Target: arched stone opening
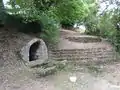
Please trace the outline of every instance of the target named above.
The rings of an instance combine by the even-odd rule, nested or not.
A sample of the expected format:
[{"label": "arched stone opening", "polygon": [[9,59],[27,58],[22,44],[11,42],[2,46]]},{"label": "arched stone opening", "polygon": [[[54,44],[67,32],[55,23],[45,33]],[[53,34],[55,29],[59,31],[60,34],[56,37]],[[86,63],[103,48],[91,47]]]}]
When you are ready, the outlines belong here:
[{"label": "arched stone opening", "polygon": [[40,64],[44,62],[48,59],[48,52],[47,47],[45,43],[42,39],[38,39],[36,38],[34,39],[33,39],[27,43],[26,44],[21,50],[20,52],[21,56],[21,57],[25,62],[29,64],[30,63]]},{"label": "arched stone opening", "polygon": [[39,55],[37,54],[40,54],[36,51],[38,50],[40,45],[40,41],[34,43],[30,46],[29,53],[29,61],[34,61],[38,59],[39,59]]}]

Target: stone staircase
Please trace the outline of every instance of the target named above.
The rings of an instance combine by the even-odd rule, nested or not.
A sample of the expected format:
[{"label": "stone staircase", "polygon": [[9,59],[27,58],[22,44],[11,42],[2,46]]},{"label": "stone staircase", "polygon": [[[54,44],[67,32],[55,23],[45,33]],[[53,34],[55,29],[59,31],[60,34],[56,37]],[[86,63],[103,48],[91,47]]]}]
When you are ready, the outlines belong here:
[{"label": "stone staircase", "polygon": [[97,62],[101,63],[107,61],[115,60],[116,56],[114,52],[112,50],[108,50],[103,48],[94,48],[92,49],[69,49],[55,50],[52,51],[50,56],[54,58],[52,59],[59,60],[65,60],[79,62],[84,63],[88,63],[92,62],[99,63]]},{"label": "stone staircase", "polygon": [[[60,40],[56,48],[52,48],[49,52],[49,56],[51,59],[58,60],[66,60],[70,62],[88,63],[101,63],[108,62],[116,60],[117,55],[114,49],[111,44],[98,37],[94,36],[83,35],[79,35],[75,33],[74,34],[71,32],[69,30],[67,34],[67,29],[65,32],[63,29]],[[65,34],[67,35],[62,35]]]},{"label": "stone staircase", "polygon": [[86,43],[97,42],[101,42],[101,39],[97,37],[93,36],[82,35],[80,36],[68,36],[64,38],[70,41],[75,42]]}]

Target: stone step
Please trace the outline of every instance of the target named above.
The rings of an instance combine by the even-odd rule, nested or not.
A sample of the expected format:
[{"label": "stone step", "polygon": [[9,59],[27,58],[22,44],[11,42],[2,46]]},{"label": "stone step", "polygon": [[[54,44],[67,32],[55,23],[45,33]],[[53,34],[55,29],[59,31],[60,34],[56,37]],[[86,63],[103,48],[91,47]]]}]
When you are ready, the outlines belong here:
[{"label": "stone step", "polygon": [[55,51],[56,50],[52,51],[52,54],[58,55],[61,54],[68,54],[66,53],[73,54],[77,54],[82,55],[95,54],[96,55],[106,53],[104,54],[108,53],[112,53],[114,51],[110,50],[112,51],[106,51],[108,50],[104,51],[106,50],[102,51],[94,51],[90,50],[92,51],[88,51],[84,50],[86,51],[74,50],[76,51],[70,50],[57,50]]},{"label": "stone step", "polygon": [[111,54],[110,55],[106,55],[98,56],[82,56],[78,55],[80,56],[74,55],[67,55],[55,56],[51,56],[55,59],[63,59],[67,60],[78,59],[79,57],[80,60],[85,58],[85,59],[89,58],[88,59],[92,58],[90,59],[97,59],[95,58],[100,59],[109,58],[109,59],[117,57]]},{"label": "stone step", "polygon": [[76,42],[88,43],[91,42],[100,42],[103,40],[101,38],[97,36],[85,35],[82,34],[82,35],[79,33],[74,31],[66,30],[61,30],[60,32],[60,36],[65,39],[68,39],[69,41]]},{"label": "stone step", "polygon": [[101,42],[103,40],[101,38],[94,36],[84,36],[80,35],[82,36],[69,36],[64,38],[70,41],[75,42],[86,43],[97,42]]},{"label": "stone step", "polygon": [[111,48],[110,50],[106,49],[101,49],[97,48],[99,49],[95,48],[97,49],[70,49],[56,50],[51,50],[53,51],[49,54],[58,55],[58,56],[61,55],[70,55],[68,54],[73,55],[99,55],[112,54],[113,52],[113,51]]},{"label": "stone step", "polygon": [[77,49],[54,49],[51,51],[75,51],[73,52],[78,51],[110,51],[112,49],[110,48],[111,49],[104,47],[106,48],[103,47],[101,48],[89,48]]},{"label": "stone step", "polygon": [[86,53],[82,52],[82,54],[78,52],[76,53],[71,53],[67,52],[69,53],[66,53],[62,52],[64,53],[60,52],[62,53],[56,52],[58,53],[52,52],[51,55],[54,56],[75,56],[73,55],[77,56],[81,56],[79,57],[84,56],[85,58],[85,56],[89,57],[87,56],[107,56],[115,54],[112,52],[102,52],[96,53],[98,52],[92,53],[94,52],[90,53]]},{"label": "stone step", "polygon": [[69,49],[57,50],[53,50],[49,53],[49,57],[56,60],[63,60],[74,61],[89,62],[101,62],[111,60],[115,60],[116,58],[116,52],[114,50],[107,48],[93,48],[91,49]]}]

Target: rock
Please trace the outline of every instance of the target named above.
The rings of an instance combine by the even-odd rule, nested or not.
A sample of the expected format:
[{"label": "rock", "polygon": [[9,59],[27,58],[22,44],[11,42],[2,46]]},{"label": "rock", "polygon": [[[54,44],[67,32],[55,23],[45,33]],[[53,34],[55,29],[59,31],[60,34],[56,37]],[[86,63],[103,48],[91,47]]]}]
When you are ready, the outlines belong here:
[{"label": "rock", "polygon": [[70,79],[70,81],[74,83],[76,82],[77,78],[76,76],[72,76],[68,78]]}]

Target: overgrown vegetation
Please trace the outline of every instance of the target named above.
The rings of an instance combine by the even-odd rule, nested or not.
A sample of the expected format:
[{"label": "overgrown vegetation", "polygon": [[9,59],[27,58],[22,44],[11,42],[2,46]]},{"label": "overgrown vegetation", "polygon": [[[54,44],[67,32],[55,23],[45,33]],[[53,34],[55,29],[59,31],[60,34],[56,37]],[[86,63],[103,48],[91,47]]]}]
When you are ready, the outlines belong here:
[{"label": "overgrown vegetation", "polygon": [[[45,41],[49,43],[53,43],[57,42],[57,41],[59,37],[59,32],[60,26],[69,27],[73,27],[74,23],[82,21],[87,15],[88,11],[88,7],[87,3],[82,0],[26,0],[11,0],[7,3],[13,8],[7,8],[5,9],[7,13],[8,13],[15,17],[20,18],[21,18],[20,25],[19,24],[19,29],[25,32],[41,32],[40,38],[41,36]],[[34,28],[34,29],[32,28],[33,26]]]},{"label": "overgrown vegetation", "polygon": [[[119,0],[113,1],[115,0],[111,1],[113,0],[100,0],[101,2],[97,4],[92,8],[90,14],[89,12],[89,17],[86,18],[84,22],[87,28],[87,33],[93,35],[98,35],[105,38],[113,44],[118,52],[120,52],[120,21],[119,23],[120,17],[119,18],[120,14],[120,7],[119,9],[120,2]],[[106,4],[106,8],[104,10],[100,11],[99,8],[95,8],[98,7],[99,7],[100,3],[101,5],[102,3]],[[114,8],[111,8],[112,7]],[[109,9],[110,8],[112,9]]]},{"label": "overgrown vegetation", "polygon": [[58,4],[56,8],[56,14],[58,17],[62,26],[64,27],[71,26],[71,27],[76,23],[82,21],[84,17],[85,18],[87,16],[88,10],[88,5],[85,5],[88,3],[84,2],[82,1],[84,0],[61,0]]},{"label": "overgrown vegetation", "polygon": [[[61,26],[64,27],[74,27],[72,26],[76,23],[81,23],[85,25],[87,29],[86,33],[88,34],[97,35],[108,39],[116,48],[116,51],[117,49],[120,53],[120,36],[119,38],[120,32],[120,21],[119,23],[120,17],[120,10],[119,5],[120,7],[120,1],[118,0],[26,0],[9,0],[11,1],[7,3],[13,8],[4,8],[2,0],[0,6],[1,9],[0,16],[2,20],[4,15],[5,17],[5,13],[7,13],[7,18],[3,20],[5,20],[8,24],[8,21],[14,21],[14,22],[13,25],[18,26],[19,30],[26,32],[32,32],[36,33],[41,32],[41,33],[40,37],[44,39],[46,42],[51,43],[56,43],[59,37],[59,30]],[[100,6],[102,3],[106,4],[106,8],[100,11]],[[114,8],[110,9],[108,8],[111,6],[115,6]],[[15,22],[16,18],[17,20],[17,22]]]}]

